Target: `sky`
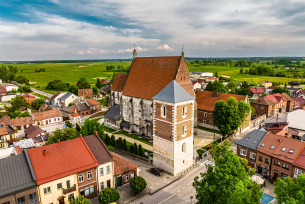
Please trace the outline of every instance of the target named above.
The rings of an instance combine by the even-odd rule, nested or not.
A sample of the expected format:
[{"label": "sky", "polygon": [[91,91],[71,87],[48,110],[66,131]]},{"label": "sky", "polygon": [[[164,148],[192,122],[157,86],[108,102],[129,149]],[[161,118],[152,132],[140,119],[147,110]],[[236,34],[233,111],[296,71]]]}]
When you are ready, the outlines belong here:
[{"label": "sky", "polygon": [[89,59],[132,59],[132,52],[135,46],[139,56],[172,56],[181,55],[182,46],[186,57],[226,57],[305,56],[305,0],[174,0],[22,0],[0,0],[0,61],[33,60],[66,60]]}]

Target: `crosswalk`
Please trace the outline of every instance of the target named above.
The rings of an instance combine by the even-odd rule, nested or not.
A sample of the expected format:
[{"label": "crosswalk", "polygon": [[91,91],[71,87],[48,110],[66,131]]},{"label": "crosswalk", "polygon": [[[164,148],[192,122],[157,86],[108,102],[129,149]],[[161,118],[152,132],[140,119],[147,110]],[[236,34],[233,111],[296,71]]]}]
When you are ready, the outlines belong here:
[{"label": "crosswalk", "polygon": [[213,161],[207,160],[200,164],[201,166],[206,165],[215,166],[215,163]]}]

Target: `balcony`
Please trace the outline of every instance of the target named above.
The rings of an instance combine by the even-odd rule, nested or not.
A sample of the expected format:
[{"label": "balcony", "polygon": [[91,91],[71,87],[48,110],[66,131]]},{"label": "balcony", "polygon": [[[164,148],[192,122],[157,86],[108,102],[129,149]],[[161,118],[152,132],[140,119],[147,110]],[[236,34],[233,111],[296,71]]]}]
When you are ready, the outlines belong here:
[{"label": "balcony", "polygon": [[76,191],[76,185],[74,184],[71,188],[67,189],[63,189],[63,194],[67,194],[72,192],[75,191]]}]

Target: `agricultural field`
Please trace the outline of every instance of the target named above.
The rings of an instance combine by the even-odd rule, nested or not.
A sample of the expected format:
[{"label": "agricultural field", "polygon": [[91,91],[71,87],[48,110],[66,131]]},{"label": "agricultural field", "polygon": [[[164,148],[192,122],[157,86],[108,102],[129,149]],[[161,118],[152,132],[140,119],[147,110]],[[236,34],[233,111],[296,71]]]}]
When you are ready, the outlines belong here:
[{"label": "agricultural field", "polygon": [[[55,79],[59,79],[64,82],[72,84],[76,82],[80,77],[85,77],[90,84],[95,84],[97,78],[103,79],[104,78],[111,78],[114,72],[120,72],[120,70],[115,69],[108,71],[106,70],[106,66],[112,65],[116,67],[119,65],[125,68],[129,67],[131,65],[131,61],[121,61],[117,60],[117,61],[84,62],[62,63],[34,63],[14,64],[14,66],[18,67],[18,71],[17,76],[22,75],[26,77],[30,80],[30,85],[39,89],[47,92],[53,94],[57,91],[46,90],[47,83]],[[196,71],[211,72],[215,73],[217,71],[219,76],[223,75],[227,76],[231,76],[235,82],[241,82],[245,81],[256,84],[266,80],[273,82],[279,82],[283,83],[288,82],[295,80],[302,81],[302,78],[294,78],[288,74],[289,78],[287,77],[278,77],[266,76],[254,75],[240,74],[240,67],[221,66],[213,65],[196,65],[188,63],[189,72]],[[281,69],[275,69],[275,72],[287,72],[287,70]],[[305,69],[298,69],[299,73],[305,73]],[[45,72],[34,72],[40,69],[45,69]],[[250,68],[244,67],[244,72]],[[302,74],[299,76],[303,76]],[[272,65],[265,65],[268,66]]]}]

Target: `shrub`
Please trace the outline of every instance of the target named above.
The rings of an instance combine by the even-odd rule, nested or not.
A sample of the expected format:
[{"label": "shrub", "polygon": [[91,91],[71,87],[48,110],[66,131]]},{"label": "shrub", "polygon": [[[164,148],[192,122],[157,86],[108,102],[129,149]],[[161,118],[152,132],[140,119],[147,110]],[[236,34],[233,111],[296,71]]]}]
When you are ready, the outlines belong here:
[{"label": "shrub", "polygon": [[139,176],[135,177],[133,177],[130,181],[130,188],[137,193],[141,192],[142,191],[146,188],[147,184],[144,178]]},{"label": "shrub", "polygon": [[138,144],[134,143],[134,153],[138,155],[138,150],[137,145]]},{"label": "shrub", "polygon": [[107,146],[108,150],[113,152],[114,151],[114,147],[113,147],[110,145]]},{"label": "shrub", "polygon": [[78,196],[74,199],[71,198],[69,201],[69,204],[91,204],[90,200],[86,198],[83,196]]},{"label": "shrub", "polygon": [[112,135],[110,141],[110,145],[114,147],[116,146],[116,142],[115,137],[116,136]]},{"label": "shrub", "polygon": [[137,155],[142,156],[143,156],[143,154],[142,145],[140,143],[139,148],[139,154]]},{"label": "shrub", "polygon": [[76,123],[76,128],[77,132],[80,132],[81,129],[78,123]]},{"label": "shrub", "polygon": [[132,145],[131,144],[129,148],[131,149],[129,149],[130,153],[134,153],[135,149],[134,151],[134,146]]},{"label": "shrub", "polygon": [[110,188],[108,187],[106,188],[101,191],[100,192],[98,198],[99,202],[103,204],[107,204],[115,202],[120,198],[120,195],[117,189],[113,188]]},{"label": "shrub", "polygon": [[68,119],[67,121],[66,119],[65,124],[68,128],[72,128],[72,125],[70,121]]},{"label": "shrub", "polygon": [[106,134],[105,141],[106,145],[110,145],[110,138],[108,134]]},{"label": "shrub", "polygon": [[126,139],[123,139],[123,150],[126,151],[128,150],[127,145]]}]

